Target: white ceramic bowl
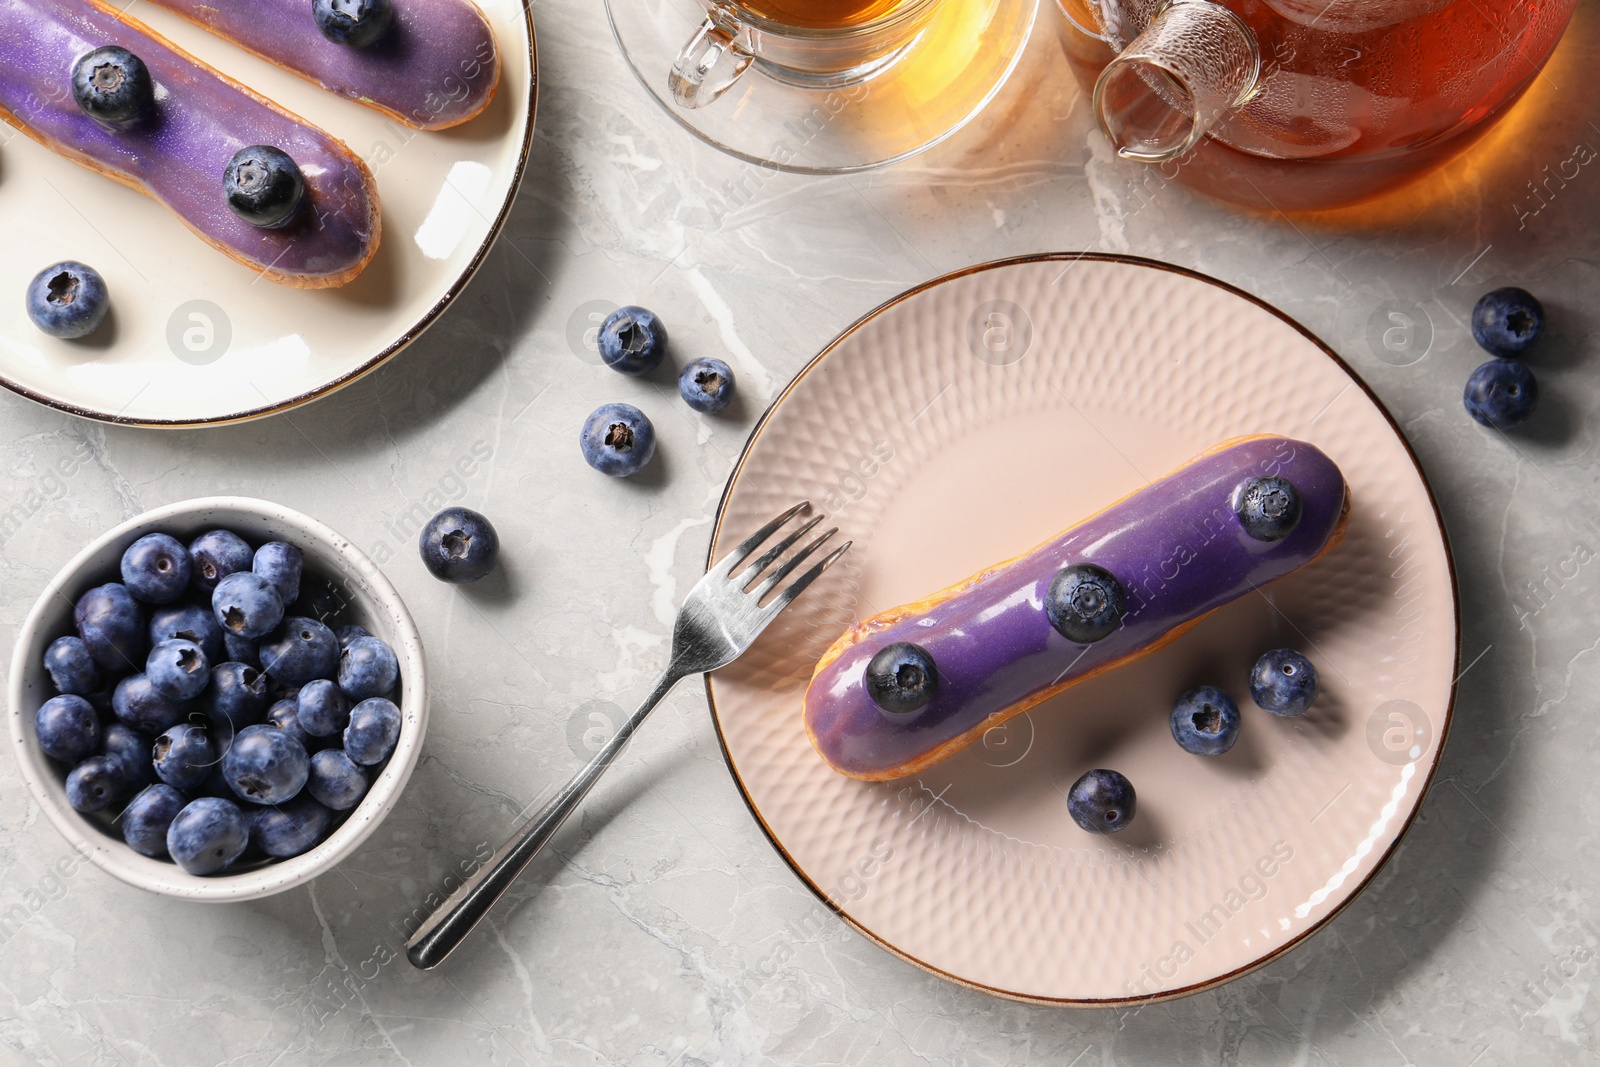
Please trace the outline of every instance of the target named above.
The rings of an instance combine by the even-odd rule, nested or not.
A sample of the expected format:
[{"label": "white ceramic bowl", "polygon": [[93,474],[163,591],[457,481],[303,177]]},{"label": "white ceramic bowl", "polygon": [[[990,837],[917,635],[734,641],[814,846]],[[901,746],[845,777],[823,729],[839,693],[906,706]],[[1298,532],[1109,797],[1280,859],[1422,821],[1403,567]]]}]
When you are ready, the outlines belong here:
[{"label": "white ceramic bowl", "polygon": [[[427,721],[427,685],[423,647],[414,623],[396,590],[371,560],[342,535],[314,519],[277,504],[249,498],[211,496],[160,507],[129,520],[93,540],[60,571],[34,604],[19,634],[10,669],[9,728],[23,778],[45,814],[76,851],[118,879],[155,893],[198,901],[239,901],[267,896],[303,884],[341,862],[367,838],[395,804],[418,759]],[[44,651],[55,638],[74,633],[73,606],[78,596],[95,585],[119,579],[120,556],[133,541],[148,532],[165,531],[184,541],[217,526],[230,529],[254,543],[282,539],[304,552],[306,573],[330,579],[350,603],[342,616],[388,642],[400,662],[402,727],[397,747],[363,800],[322,844],[302,855],[231,874],[208,877],[191,876],[172,862],[144,857],[99,824],[75,811],[66,800],[63,773],[38,747],[33,724],[36,711],[55,692],[41,662]]]}]

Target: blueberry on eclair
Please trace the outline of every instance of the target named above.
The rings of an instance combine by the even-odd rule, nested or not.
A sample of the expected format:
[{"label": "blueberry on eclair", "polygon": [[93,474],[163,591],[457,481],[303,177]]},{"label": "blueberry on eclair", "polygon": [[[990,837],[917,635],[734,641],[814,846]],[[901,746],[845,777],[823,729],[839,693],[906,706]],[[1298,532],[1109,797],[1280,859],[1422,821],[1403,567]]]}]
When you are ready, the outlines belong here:
[{"label": "blueberry on eclair", "polygon": [[931,700],[938,687],[938,676],[934,662],[925,649],[911,642],[897,642],[886,646],[873,656],[866,669],[865,680],[868,695],[879,708],[892,714],[908,714],[921,708]]},{"label": "blueberry on eclair", "polygon": [[369,47],[383,37],[392,23],[393,15],[391,0],[312,0],[313,15],[321,33],[333,42],[357,48]]},{"label": "blueberry on eclair", "polygon": [[1234,509],[1249,536],[1260,541],[1271,542],[1281,540],[1293,530],[1301,518],[1302,504],[1298,491],[1292,483],[1282,477],[1269,476],[1254,478],[1242,483],[1235,495]]},{"label": "blueberry on eclair", "polygon": [[154,88],[148,69],[136,55],[122,47],[104,46],[86,53],[74,63],[71,78],[73,99],[87,115],[108,126],[126,127],[139,121],[154,111]]},{"label": "blueberry on eclair", "polygon": [[1121,623],[1126,613],[1126,596],[1121,584],[1108,570],[1090,563],[1082,563],[1063,568],[1052,580],[1045,599],[1045,610],[1053,628],[1069,640],[1083,644],[1093,643],[1111,634]]},{"label": "blueberry on eclair", "polygon": [[305,197],[305,183],[299,167],[289,155],[274,146],[256,145],[239,150],[231,159],[224,174],[224,188],[229,208],[245,222],[267,229],[280,228],[290,223],[298,213]]}]

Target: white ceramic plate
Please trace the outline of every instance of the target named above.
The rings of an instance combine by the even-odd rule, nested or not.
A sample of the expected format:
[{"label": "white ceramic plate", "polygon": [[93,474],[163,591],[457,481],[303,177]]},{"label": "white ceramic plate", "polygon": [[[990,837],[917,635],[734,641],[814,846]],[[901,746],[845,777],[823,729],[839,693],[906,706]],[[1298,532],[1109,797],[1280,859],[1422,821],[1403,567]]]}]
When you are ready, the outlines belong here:
[{"label": "white ceramic plate", "polygon": [[[1324,924],[1366,884],[1396,844],[1426,792],[1450,718],[1459,651],[1455,583],[1444,535],[1426,480],[1392,420],[1337,356],[1280,313],[1212,279],[1142,260],[1056,255],[981,266],[941,279],[893,300],[846,331],[795,380],[760,423],[726,491],[711,552],[714,559],[794,500],[816,501],[855,547],[742,658],[707,682],[716,723],[736,782],[772,841],[804,881],[855,927],[908,960],[954,981],[1015,998],[1067,1004],[1138,1003],[1200,990],[1262,965]],[[1152,656],[1070,688],[916,777],[875,785],[835,774],[808,744],[800,698],[818,656],[853,621],[936,590],[1033,546],[1226,439],[1261,432],[1310,441],[1340,464],[1352,492],[1352,521],[1342,542],[1318,562],[1220,610]],[[1201,681],[1223,686],[1239,699],[1244,721],[1236,748],[1213,760],[1182,752],[1167,722],[1174,698]],[[1304,719],[1275,719],[1249,701],[1247,672],[1264,650],[1298,646],[1319,669],[1323,692]],[[1088,836],[1065,813],[1065,790],[1090,767],[1121,769],[1139,792],[1137,820],[1116,837]]]},{"label": "white ceramic plate", "polygon": [[[377,256],[355,281],[339,289],[310,291],[274,285],[204,243],[156,201],[65,160],[7,125],[0,123],[0,218],[8,251],[0,270],[0,382],[22,395],[77,414],[115,422],[175,426],[228,422],[271,414],[326,395],[372,370],[417,337],[464,288],[504,223],[524,169],[532,136],[537,84],[532,16],[519,0],[477,0],[496,32],[503,80],[488,111],[454,130],[414,131],[351,101],[335,96],[152,5],[139,5],[130,13],[174,43],[344,141],[373,170],[381,197],[383,236]],[[81,260],[103,273],[114,303],[107,325],[86,341],[65,342],[41,334],[26,317],[22,295],[33,274],[62,259]]]}]

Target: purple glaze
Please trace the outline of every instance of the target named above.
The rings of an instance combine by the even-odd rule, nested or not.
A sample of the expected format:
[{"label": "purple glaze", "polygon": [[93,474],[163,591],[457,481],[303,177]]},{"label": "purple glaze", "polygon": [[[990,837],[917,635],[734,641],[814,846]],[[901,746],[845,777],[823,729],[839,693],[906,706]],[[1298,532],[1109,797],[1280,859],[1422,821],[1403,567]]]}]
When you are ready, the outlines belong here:
[{"label": "purple glaze", "polygon": [[[1148,646],[1173,629],[1313,560],[1340,526],[1347,486],[1337,466],[1315,446],[1281,437],[1258,437],[1237,443],[1196,460],[936,605],[920,604],[898,621],[866,620],[848,635],[861,638],[815,672],[803,702],[806,727],[817,750],[835,769],[854,777],[883,781],[916,772],[942,747],[964,736],[969,740],[1031,696],[1089,674]],[[1121,628],[1087,647],[1067,640],[1051,627],[1042,604],[1053,576],[1064,567],[1081,561],[1098,564],[1120,579],[1127,593],[1128,612]],[[884,644],[911,640],[931,653],[939,673],[938,689],[928,706],[898,719],[879,710],[866,693],[862,678],[868,661]],[[1248,477],[1270,474],[1286,477],[1302,494],[1303,515],[1295,530],[1278,542],[1258,542],[1244,532],[1231,507],[1233,490]]]},{"label": "purple glaze", "polygon": [[[0,116],[69,158],[138,188],[164,203],[204,239],[275,280],[306,288],[344,283],[356,274],[376,249],[380,225],[375,190],[365,166],[331,136],[280,111],[170,45],[137,22],[121,19],[95,0],[0,0]],[[70,69],[78,56],[108,43],[126,47],[146,63],[155,86],[156,116],[130,130],[108,130],[80,111],[70,92]],[[295,159],[304,174],[309,202],[298,221],[280,230],[253,227],[228,210],[222,180],[228,161],[238,149],[255,144],[275,145]]]},{"label": "purple glaze", "polygon": [[225,38],[332,91],[385,112],[408,124],[426,129],[441,129],[464,122],[481,112],[493,96],[501,73],[492,29],[472,0],[394,0],[392,27],[382,40],[364,49],[331,42],[316,27],[310,0],[153,0],[157,3]]}]

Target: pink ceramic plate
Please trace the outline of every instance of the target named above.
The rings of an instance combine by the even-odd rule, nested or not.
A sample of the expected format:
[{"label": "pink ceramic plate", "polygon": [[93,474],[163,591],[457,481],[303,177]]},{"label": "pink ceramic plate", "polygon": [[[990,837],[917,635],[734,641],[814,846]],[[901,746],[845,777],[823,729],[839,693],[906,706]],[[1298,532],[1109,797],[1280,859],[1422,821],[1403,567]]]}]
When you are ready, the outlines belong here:
[{"label": "pink ceramic plate", "polygon": [[[1456,589],[1443,529],[1417,461],[1386,412],[1334,354],[1283,315],[1214,280],[1152,262],[1097,256],[1046,256],[979,266],[928,284],[888,303],[845,332],[796,379],[761,422],[727,488],[710,554],[715,558],[787,504],[806,497],[824,508],[856,547],[742,659],[709,680],[714,717],[737,783],[772,841],[805,882],[856,928],[906,959],[950,979],[1010,997],[1073,1004],[1136,1002],[1194,992],[1261,966],[1326,922],[1368,882],[1410,822],[1431,778],[1449,722],[1458,660]],[[930,592],[1030,547],[1232,436],[1272,432],[1313,442],[1340,464],[1353,493],[1347,536],[1323,560],[1217,612],[1156,654],[1068,690],[916,777],[878,785],[847,779],[828,768],[809,745],[800,715],[801,692],[820,653],[854,620]],[[1224,686],[1240,701],[1244,721],[1237,747],[1215,760],[1185,754],[1171,739],[1167,718],[1176,695],[1200,681]],[[1303,649],[1319,669],[1323,695],[1304,719],[1275,719],[1249,701],[1247,674],[1258,654],[1281,645]],[[1064,792],[1085,769],[1115,767],[1131,778],[1140,797],[1136,822],[1117,837],[1089,837],[1067,817]]]}]

